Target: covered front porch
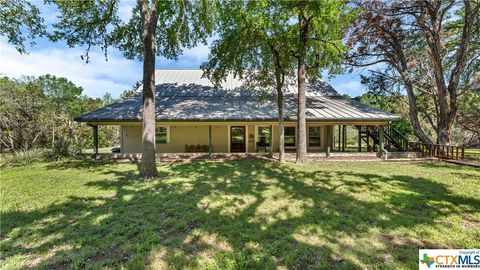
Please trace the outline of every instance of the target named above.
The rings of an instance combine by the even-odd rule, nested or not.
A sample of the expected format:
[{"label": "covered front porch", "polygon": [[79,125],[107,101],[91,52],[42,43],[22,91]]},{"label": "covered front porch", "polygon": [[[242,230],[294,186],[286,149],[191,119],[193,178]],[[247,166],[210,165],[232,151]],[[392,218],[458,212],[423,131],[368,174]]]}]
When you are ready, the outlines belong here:
[{"label": "covered front porch", "polygon": [[[156,122],[156,153],[201,153],[211,155],[217,153],[261,153],[274,154],[279,152],[279,126],[277,122]],[[320,153],[329,157],[332,153],[351,152],[374,152],[381,153],[384,137],[384,127],[389,122],[307,122],[307,152],[312,153]],[[138,154],[142,152],[142,131],[141,122],[128,122],[118,123],[99,122],[90,124],[93,130],[94,154],[98,156],[98,127],[102,125],[110,125],[114,124],[120,126],[120,154]],[[290,153],[295,153],[298,133],[296,121],[287,121],[285,125],[285,152]],[[348,136],[352,133],[352,129],[358,130],[356,145],[352,146],[352,138]],[[373,130],[376,130],[376,140],[372,139]],[[366,137],[365,130],[372,130]]]}]

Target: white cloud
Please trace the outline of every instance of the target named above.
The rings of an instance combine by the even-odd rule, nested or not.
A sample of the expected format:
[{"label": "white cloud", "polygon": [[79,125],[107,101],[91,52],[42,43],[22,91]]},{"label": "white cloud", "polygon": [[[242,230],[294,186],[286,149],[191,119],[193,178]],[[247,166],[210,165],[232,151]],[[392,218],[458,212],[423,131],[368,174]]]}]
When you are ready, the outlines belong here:
[{"label": "white cloud", "polygon": [[[30,54],[19,54],[14,48],[4,40],[0,39],[0,74],[4,74],[8,76],[17,78],[22,75],[37,76],[49,74],[67,78],[76,84],[84,88],[84,93],[93,97],[101,97],[104,93],[109,92],[115,97],[119,96],[123,90],[128,89],[137,81],[142,80],[142,63],[137,61],[129,60],[125,59],[119,51],[113,48],[109,49],[108,58],[106,62],[103,52],[93,49],[90,53],[90,63],[86,64],[79,56],[84,54],[83,48],[70,48],[64,45],[54,44],[44,41],[40,44],[41,48],[29,48]],[[156,68],[178,67],[199,68],[200,64],[207,60],[209,49],[208,45],[200,45],[194,48],[184,50],[177,60],[170,60],[163,57],[158,57]]]},{"label": "white cloud", "polygon": [[105,92],[109,92],[114,96],[119,96],[122,91],[126,89],[130,89],[133,84],[142,78],[142,69],[141,64],[135,61],[127,60],[117,51],[111,49],[106,62],[103,53],[96,51],[91,52],[90,57],[91,62],[87,64],[79,58],[84,53],[82,49],[72,48],[43,48],[24,55],[19,54],[12,46],[0,40],[0,73],[4,74],[10,77],[19,77],[22,75],[29,75],[38,76],[46,74],[50,74],[67,78],[76,84],[84,88],[84,93],[93,97],[101,97]]}]

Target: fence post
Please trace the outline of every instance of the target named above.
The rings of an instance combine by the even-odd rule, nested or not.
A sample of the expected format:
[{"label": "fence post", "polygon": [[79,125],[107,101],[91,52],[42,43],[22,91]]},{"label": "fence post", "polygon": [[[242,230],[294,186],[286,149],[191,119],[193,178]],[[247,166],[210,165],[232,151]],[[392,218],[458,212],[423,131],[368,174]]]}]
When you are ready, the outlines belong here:
[{"label": "fence post", "polygon": [[461,158],[463,161],[464,157],[464,149],[462,146],[461,151]]}]

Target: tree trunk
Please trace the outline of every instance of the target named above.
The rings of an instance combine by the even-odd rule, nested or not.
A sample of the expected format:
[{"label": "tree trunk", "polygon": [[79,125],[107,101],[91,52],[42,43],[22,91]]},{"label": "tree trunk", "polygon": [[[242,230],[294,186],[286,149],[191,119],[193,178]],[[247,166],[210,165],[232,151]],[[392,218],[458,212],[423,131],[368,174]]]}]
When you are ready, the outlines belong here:
[{"label": "tree trunk", "polygon": [[52,144],[51,142],[52,148],[53,148],[55,144],[55,123],[53,124],[52,137]]},{"label": "tree trunk", "polygon": [[297,126],[298,131],[297,138],[297,152],[296,163],[305,163],[307,160],[306,131],[306,65],[305,61],[308,27],[307,20],[305,15],[305,11],[301,10],[299,16],[300,39],[299,41],[300,46],[298,54],[298,68],[297,72],[298,80],[298,106],[297,117],[298,122]]},{"label": "tree trunk", "polygon": [[450,138],[451,130],[451,126],[439,126],[437,134],[437,143],[439,144],[446,145],[450,145],[450,141],[451,137]]},{"label": "tree trunk", "polygon": [[156,166],[155,152],[156,148],[155,141],[155,124],[156,120],[155,107],[155,56],[156,50],[155,33],[157,22],[157,11],[154,3],[150,9],[146,0],[143,0],[141,6],[141,17],[143,25],[143,42],[144,50],[143,54],[144,58],[143,73],[143,112],[142,123],[143,121],[142,143],[143,147],[142,152],[142,163],[141,174],[144,179],[150,179],[156,177],[158,173]]},{"label": "tree trunk", "polygon": [[401,44],[396,40],[395,42],[397,50],[397,55],[399,63],[400,64],[395,67],[400,74],[406,89],[408,101],[409,109],[409,117],[411,121],[414,133],[423,143],[428,144],[432,144],[432,140],[425,134],[420,124],[418,117],[418,109],[416,100],[416,96],[414,90],[413,83],[409,76],[408,71],[408,67],[406,58],[401,48]]},{"label": "tree trunk", "polygon": [[409,117],[412,124],[413,129],[414,133],[423,143],[428,144],[432,144],[432,140],[427,136],[425,134],[420,124],[418,117],[418,112],[415,94],[414,95],[413,87],[409,81],[405,81],[406,91],[407,89],[407,94],[409,109]]},{"label": "tree trunk", "polygon": [[[285,156],[284,135],[284,113],[283,109],[284,105],[283,90],[284,79],[280,73],[278,69],[277,68],[276,75],[276,80],[277,102],[278,110],[279,132],[279,162],[284,164],[285,160]],[[273,147],[273,142],[271,142],[271,143]]]}]

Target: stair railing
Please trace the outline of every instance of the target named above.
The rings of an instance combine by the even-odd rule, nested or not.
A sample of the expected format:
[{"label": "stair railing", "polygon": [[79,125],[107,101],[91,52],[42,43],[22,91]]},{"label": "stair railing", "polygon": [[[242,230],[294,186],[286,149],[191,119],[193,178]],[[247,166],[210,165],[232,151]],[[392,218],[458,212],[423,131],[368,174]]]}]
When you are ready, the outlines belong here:
[{"label": "stair railing", "polygon": [[434,157],[439,158],[450,159],[463,160],[465,153],[465,147],[436,144],[427,144],[420,142],[413,142],[403,135],[400,131],[389,125],[385,129],[385,133],[389,136],[394,140],[406,151],[415,151],[420,152],[426,157]]},{"label": "stair railing", "polygon": [[449,159],[464,160],[465,147],[437,144],[427,144],[420,142],[414,142],[410,141],[398,130],[391,126],[387,126],[385,129],[386,134],[394,139],[405,151],[415,151],[420,152],[424,155],[422,156]]},{"label": "stair railing", "polygon": [[412,151],[409,139],[403,135],[400,131],[394,128],[393,126],[389,125],[385,130],[386,134],[391,138],[405,151]]}]

